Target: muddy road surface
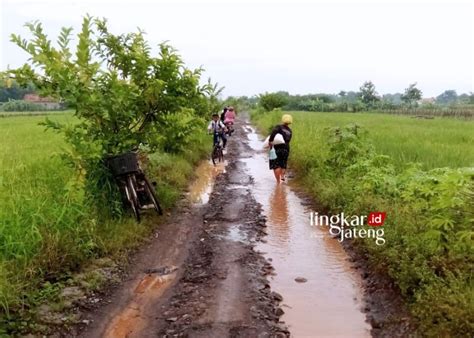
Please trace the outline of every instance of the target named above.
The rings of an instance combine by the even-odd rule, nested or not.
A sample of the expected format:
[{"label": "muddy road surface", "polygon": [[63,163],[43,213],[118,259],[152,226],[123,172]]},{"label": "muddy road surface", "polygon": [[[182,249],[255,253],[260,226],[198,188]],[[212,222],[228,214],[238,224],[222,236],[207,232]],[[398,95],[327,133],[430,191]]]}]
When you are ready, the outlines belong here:
[{"label": "muddy road surface", "polygon": [[276,185],[272,172],[268,170],[266,156],[258,136],[247,121],[239,120],[236,124],[236,132],[229,139],[225,162],[214,166],[206,162],[197,169],[198,179],[191,185],[188,197],[182,200],[166,224],[158,229],[155,238],[134,257],[127,279],[109,294],[109,303],[90,312],[85,316],[87,324],[77,334],[83,337],[366,337],[379,334],[369,325],[363,279],[340,244],[321,230],[310,226],[308,216],[308,202],[298,196],[291,184]]}]

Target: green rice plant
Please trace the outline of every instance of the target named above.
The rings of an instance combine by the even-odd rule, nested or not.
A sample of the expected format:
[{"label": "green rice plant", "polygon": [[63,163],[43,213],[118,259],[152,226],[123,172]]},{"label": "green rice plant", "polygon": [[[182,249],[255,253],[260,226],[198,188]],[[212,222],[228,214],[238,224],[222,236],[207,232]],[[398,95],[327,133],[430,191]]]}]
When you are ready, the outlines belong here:
[{"label": "green rice plant", "polygon": [[[46,131],[39,123],[45,119],[41,116],[16,116],[1,119],[0,124],[0,226],[0,336],[4,332],[14,333],[21,329],[16,325],[29,315],[28,309],[34,307],[38,299],[33,295],[41,289],[44,281],[60,281],[92,259],[105,256],[120,257],[130,249],[140,244],[159,223],[159,219],[151,215],[138,225],[130,216],[113,219],[98,218],[85,201],[84,179],[61,158],[60,154],[69,147],[60,135]],[[165,207],[171,207],[192,177],[194,165],[208,154],[212,141],[203,130],[196,129],[189,136],[190,141],[180,154],[152,153],[145,168],[150,177],[157,181],[157,192]],[[49,116],[51,120],[70,126],[77,123],[77,119],[70,113]]]}]

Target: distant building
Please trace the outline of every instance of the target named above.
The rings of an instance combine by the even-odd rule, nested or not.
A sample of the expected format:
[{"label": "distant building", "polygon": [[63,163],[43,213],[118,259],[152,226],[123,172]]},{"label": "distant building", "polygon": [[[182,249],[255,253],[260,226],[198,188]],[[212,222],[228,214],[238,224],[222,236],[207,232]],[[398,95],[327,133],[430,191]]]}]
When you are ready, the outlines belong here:
[{"label": "distant building", "polygon": [[40,105],[48,109],[52,109],[52,110],[61,108],[61,104],[56,100],[50,97],[40,97],[39,95],[35,94],[25,94],[23,98],[24,101]]},{"label": "distant building", "polygon": [[430,98],[423,98],[417,102],[420,104],[423,105],[435,104],[436,102],[436,98],[432,97]]}]

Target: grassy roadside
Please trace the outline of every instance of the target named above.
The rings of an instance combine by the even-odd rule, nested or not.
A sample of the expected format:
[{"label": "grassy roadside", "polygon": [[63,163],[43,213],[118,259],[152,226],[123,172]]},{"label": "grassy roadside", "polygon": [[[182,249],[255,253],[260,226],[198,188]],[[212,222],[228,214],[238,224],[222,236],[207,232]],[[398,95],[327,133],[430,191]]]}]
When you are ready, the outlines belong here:
[{"label": "grassy roadside", "polygon": [[[49,293],[57,294],[55,283],[61,283],[91,261],[104,257],[116,257],[125,254],[128,249],[135,247],[148,236],[160,219],[151,215],[139,224],[127,217],[117,220],[100,221],[88,208],[84,200],[81,178],[76,176],[74,170],[66,165],[58,155],[65,146],[62,137],[52,132],[47,132],[37,124],[45,119],[41,116],[16,116],[2,119],[0,125],[0,220],[0,333],[24,330],[30,323],[18,321],[29,315],[32,308],[46,299]],[[171,208],[193,175],[193,167],[208,153],[211,141],[204,131],[197,130],[193,135],[189,147],[181,154],[151,154],[148,166],[149,172],[158,183],[157,188],[159,198],[165,208]],[[73,123],[73,117],[69,114],[55,114],[48,117],[62,122]]]},{"label": "grassy roadside", "polygon": [[[313,196],[334,213],[343,211],[347,215],[363,215],[373,211],[385,211],[388,217],[384,225],[386,244],[377,246],[373,241],[353,240],[356,246],[367,253],[374,268],[389,275],[400,289],[417,321],[419,334],[423,336],[472,336],[474,332],[474,290],[472,280],[472,268],[474,261],[473,233],[474,187],[474,155],[472,145],[474,141],[474,122],[448,119],[419,120],[408,117],[371,114],[346,114],[293,112],[294,122],[292,127],[294,134],[290,159],[290,165],[298,174],[304,185]],[[266,132],[281,119],[282,112],[275,111],[268,113],[253,112],[252,118],[261,131]],[[343,127],[351,123],[362,124],[362,128],[352,126]],[[411,165],[407,162],[421,162]]]}]

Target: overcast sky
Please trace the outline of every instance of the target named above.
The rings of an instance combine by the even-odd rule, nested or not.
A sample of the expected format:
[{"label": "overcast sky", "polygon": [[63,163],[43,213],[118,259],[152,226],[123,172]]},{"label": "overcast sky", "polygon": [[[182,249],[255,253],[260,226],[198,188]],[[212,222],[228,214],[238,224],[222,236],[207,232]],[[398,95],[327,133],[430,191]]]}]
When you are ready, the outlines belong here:
[{"label": "overcast sky", "polygon": [[140,27],[146,31],[149,42],[154,45],[166,40],[178,49],[189,67],[205,66],[207,76],[225,87],[224,95],[252,95],[268,91],[285,90],[295,94],[322,92],[336,93],[342,90],[357,90],[364,80],[373,80],[379,93],[402,92],[410,83],[417,82],[426,97],[437,95],[446,89],[455,89],[459,93],[474,91],[474,52],[474,7],[472,1],[376,1],[312,1],[244,0],[239,1],[81,0],[77,1],[55,0],[0,0],[0,68],[16,67],[27,61],[27,55],[9,41],[10,33],[27,34],[23,24],[28,21],[40,19],[53,41],[62,26],[73,26],[77,32],[84,14],[108,18],[113,33],[131,32]]}]

